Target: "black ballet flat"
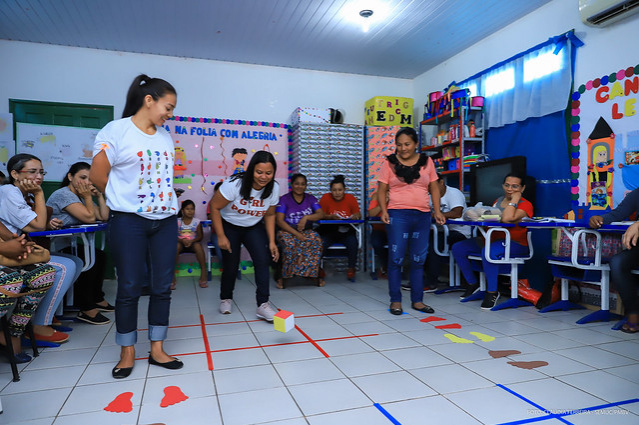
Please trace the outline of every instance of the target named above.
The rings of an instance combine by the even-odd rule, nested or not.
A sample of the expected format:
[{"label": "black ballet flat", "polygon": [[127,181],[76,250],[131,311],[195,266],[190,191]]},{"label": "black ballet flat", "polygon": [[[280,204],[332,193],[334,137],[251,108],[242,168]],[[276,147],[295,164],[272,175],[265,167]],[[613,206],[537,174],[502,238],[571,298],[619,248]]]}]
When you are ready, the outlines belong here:
[{"label": "black ballet flat", "polygon": [[132,373],[133,367],[119,368],[117,366],[113,368],[112,373],[113,378],[117,379],[121,379],[126,378]]},{"label": "black ballet flat", "polygon": [[390,311],[390,313],[394,315],[401,315],[403,314],[403,310],[400,306],[400,308],[392,308],[391,306]]},{"label": "black ballet flat", "polygon": [[180,369],[182,368],[184,364],[181,360],[177,359],[167,362],[161,363],[157,361],[150,355],[149,356],[148,360],[149,364],[159,366],[164,368],[173,370]]},{"label": "black ballet flat", "polygon": [[414,303],[413,305],[412,303],[412,308],[415,310],[425,313],[432,314],[434,313],[434,309],[431,307],[425,304],[424,303],[424,307],[420,308],[416,308]]}]

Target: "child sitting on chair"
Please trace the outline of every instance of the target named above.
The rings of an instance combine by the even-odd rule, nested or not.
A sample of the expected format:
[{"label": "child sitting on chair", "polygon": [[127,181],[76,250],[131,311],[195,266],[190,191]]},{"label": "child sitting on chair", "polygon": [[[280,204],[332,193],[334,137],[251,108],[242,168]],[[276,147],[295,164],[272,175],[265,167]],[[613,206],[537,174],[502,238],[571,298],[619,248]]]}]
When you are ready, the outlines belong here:
[{"label": "child sitting on chair", "polygon": [[[203,237],[202,226],[199,219],[195,218],[195,203],[189,199],[182,202],[180,211],[178,213],[178,240],[176,260],[176,265],[180,253],[185,252],[194,253],[200,266],[201,271],[199,281],[199,286],[203,288],[208,288],[208,283],[207,270],[204,251],[200,243]],[[171,285],[171,289],[176,289],[177,267],[176,274]]]}]

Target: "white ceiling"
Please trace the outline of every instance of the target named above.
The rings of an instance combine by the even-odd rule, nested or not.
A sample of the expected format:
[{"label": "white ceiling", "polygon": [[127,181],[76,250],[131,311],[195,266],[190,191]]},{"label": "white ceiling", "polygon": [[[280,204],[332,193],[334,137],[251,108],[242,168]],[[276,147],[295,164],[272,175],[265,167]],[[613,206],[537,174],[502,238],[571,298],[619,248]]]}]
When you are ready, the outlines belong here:
[{"label": "white ceiling", "polygon": [[13,40],[120,51],[217,60],[245,63],[412,79],[479,41],[545,4],[551,0],[377,0],[388,5],[388,18],[382,22],[372,24],[368,33],[342,16],[342,9],[363,3],[367,9],[375,0],[0,0],[0,39]]}]

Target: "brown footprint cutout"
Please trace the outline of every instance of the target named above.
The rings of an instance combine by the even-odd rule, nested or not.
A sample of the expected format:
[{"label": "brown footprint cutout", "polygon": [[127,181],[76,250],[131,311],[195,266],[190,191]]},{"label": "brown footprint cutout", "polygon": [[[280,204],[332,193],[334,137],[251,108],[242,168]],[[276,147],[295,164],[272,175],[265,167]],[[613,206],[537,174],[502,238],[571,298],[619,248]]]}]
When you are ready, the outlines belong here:
[{"label": "brown footprint cutout", "polygon": [[161,402],[160,406],[164,408],[181,402],[189,398],[183,393],[179,387],[175,386],[169,386],[164,389],[165,395]]},{"label": "brown footprint cutout", "polygon": [[521,354],[521,352],[516,350],[499,350],[495,351],[491,350],[490,352],[489,350],[489,355],[494,358],[500,358],[518,354]]},{"label": "brown footprint cutout", "polygon": [[105,411],[117,413],[127,413],[132,411],[132,403],[131,399],[134,393],[131,392],[125,392],[119,395],[104,408]]},{"label": "brown footprint cutout", "polygon": [[532,369],[540,367],[547,366],[549,362],[541,361],[511,361],[507,363],[510,364],[516,367],[524,369]]}]

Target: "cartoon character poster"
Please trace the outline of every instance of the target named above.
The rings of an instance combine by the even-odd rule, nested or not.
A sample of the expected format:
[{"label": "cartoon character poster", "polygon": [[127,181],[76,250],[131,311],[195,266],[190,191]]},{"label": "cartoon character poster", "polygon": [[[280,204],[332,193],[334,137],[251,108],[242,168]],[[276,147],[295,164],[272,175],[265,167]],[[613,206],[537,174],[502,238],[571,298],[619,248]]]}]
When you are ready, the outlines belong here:
[{"label": "cartoon character poster", "polygon": [[628,192],[639,187],[639,116],[636,109],[639,96],[639,64],[596,78],[578,86],[571,99],[571,158],[572,200],[573,206],[586,205],[592,210],[604,210],[616,207]]},{"label": "cartoon character poster", "polygon": [[178,202],[189,199],[196,203],[196,217],[206,220],[206,207],[213,194],[214,185],[226,177],[246,170],[253,153],[260,150],[266,150],[273,154],[277,163],[276,180],[280,185],[281,196],[288,190],[288,125],[263,122],[184,117],[176,117],[165,123],[165,128],[171,135],[175,143],[174,180],[176,189],[184,189]]}]

